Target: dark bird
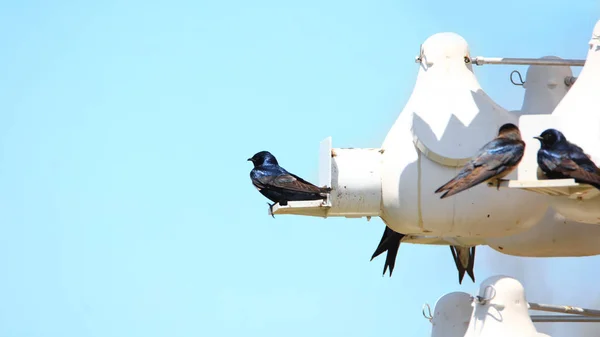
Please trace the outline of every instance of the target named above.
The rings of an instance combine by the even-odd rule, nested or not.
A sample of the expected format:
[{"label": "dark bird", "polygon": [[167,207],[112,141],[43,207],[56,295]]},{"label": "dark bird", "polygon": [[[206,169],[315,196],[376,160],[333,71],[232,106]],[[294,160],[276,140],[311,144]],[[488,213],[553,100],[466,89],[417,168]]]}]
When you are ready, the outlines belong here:
[{"label": "dark bird", "polygon": [[385,264],[384,267],[383,274],[384,276],[386,271],[389,266],[389,275],[391,278],[393,271],[397,255],[401,241],[405,235],[396,232],[391,229],[387,226],[386,226],[382,237],[376,249],[371,258],[371,261],[376,257],[383,253],[387,251]]},{"label": "dark bird", "polygon": [[578,146],[569,142],[561,132],[555,129],[547,129],[538,136],[533,138],[540,140],[541,145],[537,155],[537,161],[540,168],[549,179],[565,179],[572,178],[577,182],[591,185],[600,190],[600,170],[585,152]]},{"label": "dark bird", "polygon": [[462,281],[466,272],[475,283],[474,269],[475,251],[475,246],[471,247],[457,246],[449,246],[458,271],[459,280],[459,284],[462,284]]},{"label": "dark bird", "polygon": [[445,198],[453,195],[487,181],[498,180],[498,184],[507,175],[513,171],[522,159],[525,147],[525,143],[522,141],[520,132],[517,126],[508,122],[500,127],[496,138],[484,145],[478,152],[461,170],[455,177],[436,190],[435,193],[446,191],[440,198]]},{"label": "dark bird", "polygon": [[[371,261],[378,256],[387,251],[385,264],[384,265],[383,274],[384,276],[389,267],[389,275],[391,278],[394,269],[398,251],[402,240],[405,236],[404,234],[398,233],[386,226],[382,237],[376,249],[371,258]],[[465,271],[475,283],[475,278],[473,269],[475,256],[475,247],[450,246],[451,251],[459,274],[459,284],[461,284],[464,277]]]},{"label": "dark bird", "polygon": [[[252,157],[247,160],[254,164],[254,168],[250,171],[250,176],[252,183],[259,191],[262,194],[270,200],[281,205],[287,205],[288,201],[318,200],[328,198],[324,194],[329,193],[332,189],[318,187],[287,171],[279,165],[275,157],[269,151],[262,151],[257,153]],[[268,203],[272,214],[272,207],[275,205]]]}]

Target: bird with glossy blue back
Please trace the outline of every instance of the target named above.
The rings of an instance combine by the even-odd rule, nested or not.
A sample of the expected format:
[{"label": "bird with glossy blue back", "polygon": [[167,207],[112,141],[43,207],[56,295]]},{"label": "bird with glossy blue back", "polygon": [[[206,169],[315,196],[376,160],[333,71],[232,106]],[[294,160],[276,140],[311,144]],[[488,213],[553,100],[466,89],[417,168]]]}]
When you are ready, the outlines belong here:
[{"label": "bird with glossy blue back", "polygon": [[578,146],[569,142],[561,132],[555,129],[547,129],[538,136],[533,138],[540,140],[540,148],[537,154],[537,161],[540,168],[549,179],[564,179],[573,178],[576,182],[588,184],[600,190],[600,170],[597,166],[583,150]]},{"label": "bird with glossy blue back", "polygon": [[[300,201],[325,199],[332,188],[324,187],[318,187],[289,172],[279,165],[277,160],[274,155],[267,151],[262,151],[257,153],[247,160],[252,162],[254,166],[250,173],[250,177],[253,185],[268,199],[283,206],[289,201]],[[272,208],[275,204],[269,204],[272,213]]]}]

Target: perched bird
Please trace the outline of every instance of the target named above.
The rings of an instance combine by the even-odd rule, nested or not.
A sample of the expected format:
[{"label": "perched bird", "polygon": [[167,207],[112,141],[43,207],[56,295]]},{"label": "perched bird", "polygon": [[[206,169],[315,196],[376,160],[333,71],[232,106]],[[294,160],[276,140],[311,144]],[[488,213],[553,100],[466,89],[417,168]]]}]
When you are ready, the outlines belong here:
[{"label": "perched bird", "polygon": [[[387,251],[385,264],[384,265],[383,274],[384,276],[389,267],[389,275],[391,278],[394,269],[398,251],[402,240],[405,236],[404,234],[398,233],[386,226],[382,237],[376,249],[371,258],[371,261],[382,253]],[[465,271],[475,283],[475,278],[473,270],[475,254],[475,247],[450,246],[451,250],[459,275],[459,284],[461,284],[464,277]]]},{"label": "perched bird", "polygon": [[[326,194],[332,189],[318,187],[287,171],[279,165],[275,157],[269,151],[262,151],[257,153],[247,160],[252,162],[254,166],[250,173],[251,182],[259,191],[262,194],[270,200],[281,205],[287,205],[287,201],[297,201],[326,199]],[[268,203],[272,213],[273,204]]]},{"label": "perched bird", "polygon": [[405,235],[396,232],[391,229],[387,226],[386,226],[382,237],[376,249],[371,258],[371,261],[382,253],[387,251],[385,264],[384,267],[383,274],[384,276],[386,271],[389,266],[389,275],[391,278],[393,271],[397,255],[401,241]]},{"label": "perched bird", "polygon": [[561,132],[555,129],[547,129],[538,136],[533,138],[540,140],[541,145],[537,155],[537,161],[540,168],[549,179],[559,179],[574,178],[575,182],[589,184],[600,190],[600,170],[585,152],[578,146],[569,142]]},{"label": "perched bird", "polygon": [[471,247],[457,246],[449,246],[458,271],[459,277],[459,284],[462,284],[462,281],[466,272],[475,283],[474,269],[475,251],[475,246]]},{"label": "perched bird", "polygon": [[435,193],[446,191],[440,198],[446,198],[484,182],[495,179],[499,181],[514,170],[522,159],[525,147],[525,143],[522,141],[520,132],[517,126],[508,122],[500,127],[496,138],[482,147],[478,152],[461,170],[455,177],[436,190]]}]

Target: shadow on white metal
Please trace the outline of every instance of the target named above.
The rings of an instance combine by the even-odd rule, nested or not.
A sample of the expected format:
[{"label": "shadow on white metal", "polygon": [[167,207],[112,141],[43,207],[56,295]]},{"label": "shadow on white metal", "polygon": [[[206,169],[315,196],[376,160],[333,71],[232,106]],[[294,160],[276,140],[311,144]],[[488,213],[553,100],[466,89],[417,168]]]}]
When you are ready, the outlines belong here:
[{"label": "shadow on white metal", "polygon": [[434,313],[430,320],[432,324],[432,330],[431,337],[463,337],[467,330],[473,310],[472,303],[472,296],[463,292],[453,292],[445,295],[438,299],[435,305]]}]

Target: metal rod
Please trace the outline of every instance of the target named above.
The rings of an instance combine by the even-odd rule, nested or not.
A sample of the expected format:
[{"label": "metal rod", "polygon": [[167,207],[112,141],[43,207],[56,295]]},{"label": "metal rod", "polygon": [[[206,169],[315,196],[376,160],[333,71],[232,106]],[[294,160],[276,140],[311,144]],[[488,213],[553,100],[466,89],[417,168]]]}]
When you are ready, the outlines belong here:
[{"label": "metal rod", "polygon": [[580,315],[590,317],[600,317],[600,310],[588,309],[570,306],[563,306],[555,305],[541,304],[529,302],[529,309],[531,310],[551,312]]},{"label": "metal rod", "polygon": [[565,315],[530,315],[532,322],[541,323],[560,322],[589,323],[600,323],[600,317],[588,317],[576,315],[575,316]]},{"label": "metal rod", "polygon": [[493,64],[499,64],[522,65],[532,65],[555,66],[584,66],[586,60],[566,59],[550,59],[528,58],[512,58],[490,57],[486,57],[479,56],[470,59],[472,63],[476,65]]}]

